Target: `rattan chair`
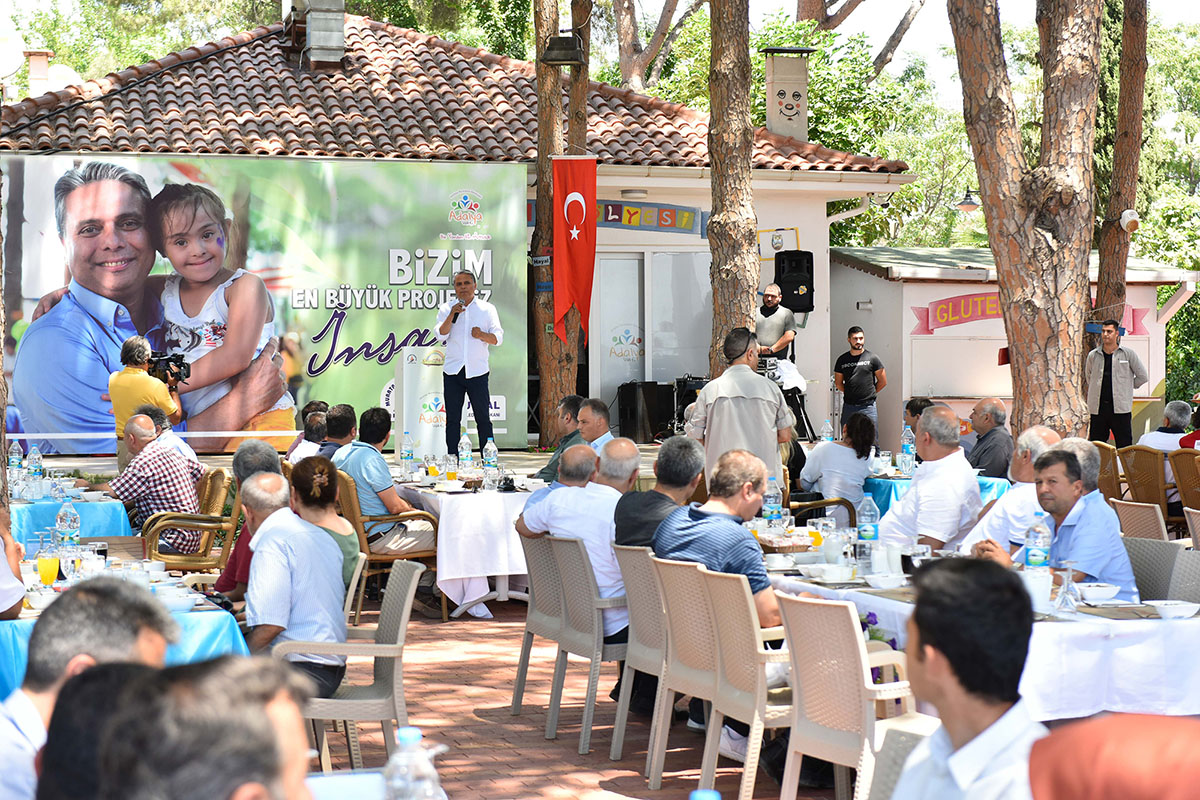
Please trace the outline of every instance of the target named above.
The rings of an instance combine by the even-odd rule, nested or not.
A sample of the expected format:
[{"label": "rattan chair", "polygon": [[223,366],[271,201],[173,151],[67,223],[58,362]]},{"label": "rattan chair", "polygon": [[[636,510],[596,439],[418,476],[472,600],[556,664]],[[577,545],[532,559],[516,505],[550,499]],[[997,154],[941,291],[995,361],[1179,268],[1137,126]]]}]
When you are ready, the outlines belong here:
[{"label": "rattan chair", "polygon": [[866,800],[890,800],[908,757],[912,751],[926,736],[916,732],[896,730],[889,730],[884,737],[882,746],[875,757],[875,767]]},{"label": "rattan chair", "polygon": [[771,663],[786,663],[789,657],[787,650],[766,649],[749,583],[745,575],[713,572],[701,569],[713,612],[719,650],[719,682],[707,728],[700,787],[707,790],[713,786],[721,728],[726,716],[749,724],[747,747],[738,799],[748,800],[752,797],[764,730],[790,726],[792,714],[792,689],[787,686],[771,690],[767,686],[766,664]]},{"label": "rattan chair", "polygon": [[380,720],[384,743],[389,758],[394,748],[393,719],[400,728],[408,724],[403,683],[402,657],[406,633],[417,586],[418,575],[426,569],[419,562],[403,561],[393,566],[377,624],[374,630],[366,628],[349,628],[346,643],[285,642],[272,649],[272,655],[278,658],[290,653],[299,653],[373,658],[373,681],[366,685],[354,685],[343,682],[330,698],[314,698],[307,703],[303,711],[305,719],[316,720],[315,733],[323,772],[329,772],[328,745],[323,720],[344,720],[354,769],[362,764],[353,764],[357,749],[355,720]]},{"label": "rattan chair", "polygon": [[1191,602],[1200,602],[1200,552],[1188,550],[1179,549],[1171,573],[1167,594],[1167,599]]},{"label": "rattan chair", "polygon": [[1200,508],[1200,457],[1200,451],[1192,448],[1181,448],[1168,454],[1168,463],[1170,464],[1180,501],[1184,507]]},{"label": "rattan chair", "polygon": [[[850,768],[857,768],[858,786],[854,797],[865,798],[873,779],[874,763],[887,731],[898,730],[930,735],[939,725],[937,718],[912,711],[912,693],[906,678],[906,661],[903,653],[894,651],[868,652],[863,639],[858,614],[853,603],[795,597],[780,595],[778,599],[791,655],[792,680],[795,691],[788,755],[780,795],[781,800],[795,800],[803,754],[823,759],[835,764],[835,796],[840,800],[848,800],[850,793]],[[901,699],[904,713],[877,721],[875,701]],[[899,681],[874,684],[870,669],[888,665],[896,670]]]},{"label": "rattan chair", "polygon": [[[711,702],[718,689],[718,644],[711,604],[700,566],[695,563],[664,560],[656,557],[652,559],[662,592],[666,614],[667,656],[655,708],[655,716],[666,723],[675,691],[698,699]],[[670,724],[661,724],[655,729],[650,746],[649,790],[661,789],[663,768]]]},{"label": "rattan chair", "polygon": [[625,660],[627,644],[605,644],[602,610],[626,607],[625,595],[607,598],[601,597],[587,551],[581,538],[550,536],[551,550],[561,578],[564,611],[546,726],[545,739],[556,738],[568,653],[590,659],[590,668],[578,749],[580,755],[589,753],[591,730],[602,662]]},{"label": "rattan chair", "polygon": [[1141,503],[1114,499],[1109,502],[1118,516],[1122,535],[1128,537],[1133,537],[1167,542],[1167,531],[1160,506],[1152,503]]},{"label": "rattan chair", "polygon": [[[665,613],[660,585],[651,560],[653,551],[646,547],[614,546],[613,550],[620,567],[625,588],[630,620],[626,656],[609,758],[615,761],[621,759],[626,725],[635,671],[661,678],[666,655]],[[664,722],[656,714],[651,721],[650,740],[653,740],[656,727]],[[649,751],[645,773],[649,772]],[[662,692],[661,679],[658,685],[658,692]]]},{"label": "rattan chair", "polygon": [[813,509],[839,506],[846,509],[848,513],[848,523],[850,527],[857,527],[857,510],[852,502],[844,498],[837,497],[811,501],[794,501],[789,503],[790,512],[795,516]]},{"label": "rattan chair", "polygon": [[1100,467],[1098,483],[1098,488],[1107,499],[1121,499],[1124,495],[1122,484],[1124,478],[1120,468],[1117,448],[1105,442],[1092,441],[1092,444],[1096,446],[1100,457]]},{"label": "rattan chair", "polygon": [[281,456],[280,461],[281,472],[290,484],[293,467],[293,465]]},{"label": "rattan chair", "polygon": [[197,482],[197,491],[198,513],[202,515],[215,516],[222,516],[232,480],[229,471],[223,468],[209,468]]},{"label": "rattan chair", "polygon": [[1174,543],[1129,537],[1123,537],[1122,541],[1129,557],[1141,601],[1168,599],[1176,558],[1183,550]]},{"label": "rattan chair", "polygon": [[512,715],[520,715],[532,645],[535,635],[558,642],[564,626],[561,578],[547,537],[529,537],[521,536],[520,539],[527,567],[529,586],[529,597],[525,627],[515,680],[511,710]]},{"label": "rattan chair", "polygon": [[1121,448],[1118,452],[1123,465],[1130,498],[1135,502],[1159,504],[1167,524],[1185,524],[1183,516],[1173,517],[1167,513],[1166,489],[1175,488],[1175,484],[1167,482],[1165,476],[1166,455],[1163,451],[1140,445]]},{"label": "rattan chair", "polygon": [[[355,529],[359,537],[360,551],[367,554],[367,562],[359,588],[353,624],[359,624],[367,580],[371,577],[388,573],[397,561],[419,561],[425,559],[433,561],[432,569],[436,564],[436,539],[438,528],[438,519],[425,511],[412,511],[396,514],[367,516],[363,514],[359,503],[356,484],[353,478],[343,471],[338,470],[338,502],[341,514]],[[426,520],[432,525],[435,538],[435,546],[433,550],[416,551],[394,554],[377,554],[370,551],[366,529],[367,524],[379,522],[385,523],[408,522],[409,521]],[[441,598],[442,621],[448,621],[447,601],[444,593]]]},{"label": "rattan chair", "polygon": [[[149,517],[143,525],[142,532],[147,557],[153,560],[163,561],[168,569],[190,571],[220,570],[224,568],[236,542],[242,510],[239,488],[235,493],[229,517],[223,515],[231,481],[224,467],[207,471],[197,484],[211,480],[200,509],[209,509],[211,513],[188,514],[169,512],[160,512]],[[201,532],[200,548],[193,554],[167,554],[160,552],[158,546],[161,533],[166,530],[187,530]],[[214,553],[218,539],[223,537],[222,547]]]}]

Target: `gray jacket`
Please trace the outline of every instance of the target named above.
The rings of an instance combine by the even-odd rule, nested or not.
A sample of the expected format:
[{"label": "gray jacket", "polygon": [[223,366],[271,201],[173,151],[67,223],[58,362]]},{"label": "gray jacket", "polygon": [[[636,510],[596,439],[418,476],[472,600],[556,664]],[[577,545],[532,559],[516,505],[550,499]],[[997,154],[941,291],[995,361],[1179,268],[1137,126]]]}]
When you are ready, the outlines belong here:
[{"label": "gray jacket", "polygon": [[[1132,349],[1119,345],[1112,357],[1112,376],[1113,410],[1116,414],[1131,413],[1133,390],[1145,384],[1148,380],[1148,374],[1139,357]],[[1090,414],[1098,414],[1105,359],[1102,347],[1097,347],[1088,354],[1085,364],[1085,378],[1087,386],[1087,401]]]}]

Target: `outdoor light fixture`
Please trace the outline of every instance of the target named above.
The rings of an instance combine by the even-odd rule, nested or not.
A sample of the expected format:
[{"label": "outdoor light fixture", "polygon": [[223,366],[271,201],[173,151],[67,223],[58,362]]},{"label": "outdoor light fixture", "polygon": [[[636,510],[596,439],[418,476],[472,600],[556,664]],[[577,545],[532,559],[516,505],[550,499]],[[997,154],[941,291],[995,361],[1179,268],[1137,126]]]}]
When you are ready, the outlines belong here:
[{"label": "outdoor light fixture", "polygon": [[564,36],[552,37],[548,40],[547,45],[540,58],[540,62],[547,65],[560,67],[567,66],[576,67],[581,66],[586,62],[581,38],[573,31],[559,31],[568,34]]},{"label": "outdoor light fixture", "polygon": [[648,198],[648,191],[644,189],[624,189],[620,192],[622,199],[630,200],[638,200]]},{"label": "outdoor light fixture", "polygon": [[973,212],[979,208],[979,204],[973,195],[971,189],[967,188],[964,197],[955,207],[959,210],[966,213]]}]

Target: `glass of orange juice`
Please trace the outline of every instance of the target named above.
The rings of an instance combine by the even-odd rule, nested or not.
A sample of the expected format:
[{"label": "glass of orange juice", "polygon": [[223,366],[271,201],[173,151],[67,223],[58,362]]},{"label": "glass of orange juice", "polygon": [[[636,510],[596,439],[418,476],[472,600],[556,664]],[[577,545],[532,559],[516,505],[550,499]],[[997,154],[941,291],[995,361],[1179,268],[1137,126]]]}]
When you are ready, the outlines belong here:
[{"label": "glass of orange juice", "polygon": [[427,474],[431,477],[437,477],[439,473],[438,460],[435,456],[430,455],[426,455],[424,459]]},{"label": "glass of orange juice", "polygon": [[50,586],[57,580],[60,564],[60,555],[58,550],[52,546],[46,546],[38,551],[36,559],[39,577],[43,585]]},{"label": "glass of orange juice", "polygon": [[448,455],[445,460],[445,473],[447,480],[457,480],[458,460],[456,456]]}]

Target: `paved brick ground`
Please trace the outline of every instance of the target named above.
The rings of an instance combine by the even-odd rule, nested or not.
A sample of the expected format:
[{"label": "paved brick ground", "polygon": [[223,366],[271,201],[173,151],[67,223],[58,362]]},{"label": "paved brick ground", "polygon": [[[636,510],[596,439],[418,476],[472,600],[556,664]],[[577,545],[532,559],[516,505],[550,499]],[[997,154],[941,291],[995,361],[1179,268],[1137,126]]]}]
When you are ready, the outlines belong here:
[{"label": "paved brick ground", "polygon": [[[589,755],[576,753],[587,675],[585,661],[572,658],[569,665],[557,740],[544,740],[545,717],[555,649],[543,640],[535,640],[522,715],[510,715],[511,695],[525,612],[524,603],[490,604],[496,620],[460,619],[445,624],[413,615],[404,660],[409,722],[422,728],[427,737],[451,747],[438,761],[443,784],[451,798],[493,798],[501,800],[532,798],[683,798],[698,785],[703,736],[678,725],[671,729],[662,791],[650,792],[641,773],[645,761],[649,721],[630,716],[623,759],[614,763],[607,758],[616,703],[606,697],[616,678],[616,664],[605,664]],[[386,762],[379,725],[363,722],[360,727],[365,766],[377,767]],[[740,764],[720,759],[716,787],[726,797],[735,797],[741,776]],[[778,785],[760,771],[753,796],[757,798],[779,797]],[[354,658],[346,680],[369,681],[370,662]],[[344,740],[330,734],[335,768],[347,768]],[[832,798],[832,790],[802,795],[811,798]]]}]

